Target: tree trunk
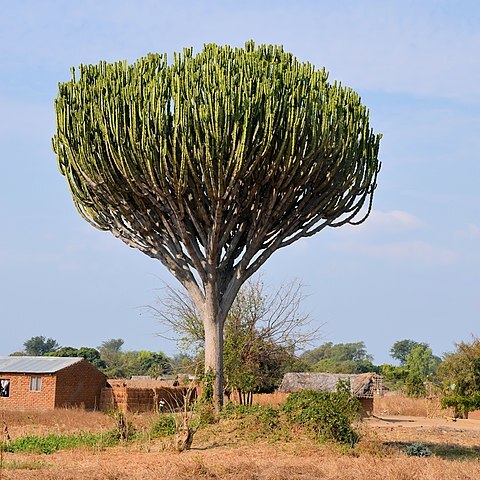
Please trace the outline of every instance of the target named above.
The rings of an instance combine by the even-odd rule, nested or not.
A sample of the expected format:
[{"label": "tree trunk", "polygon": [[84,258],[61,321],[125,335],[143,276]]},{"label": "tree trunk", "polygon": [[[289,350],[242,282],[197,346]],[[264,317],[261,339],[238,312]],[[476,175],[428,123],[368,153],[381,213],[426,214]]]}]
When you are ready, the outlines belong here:
[{"label": "tree trunk", "polygon": [[205,373],[214,372],[213,398],[215,413],[218,415],[223,404],[223,329],[224,321],[214,312],[209,312],[206,307],[204,316],[205,346]]}]

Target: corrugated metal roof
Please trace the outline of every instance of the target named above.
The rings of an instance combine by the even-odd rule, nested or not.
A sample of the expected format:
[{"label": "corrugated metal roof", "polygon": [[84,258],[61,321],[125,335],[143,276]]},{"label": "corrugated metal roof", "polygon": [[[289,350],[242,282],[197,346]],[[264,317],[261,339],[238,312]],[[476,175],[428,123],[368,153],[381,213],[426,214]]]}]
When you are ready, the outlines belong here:
[{"label": "corrugated metal roof", "polygon": [[0,356],[0,373],[54,373],[72,365],[84,359],[80,357],[61,357],[39,356]]}]

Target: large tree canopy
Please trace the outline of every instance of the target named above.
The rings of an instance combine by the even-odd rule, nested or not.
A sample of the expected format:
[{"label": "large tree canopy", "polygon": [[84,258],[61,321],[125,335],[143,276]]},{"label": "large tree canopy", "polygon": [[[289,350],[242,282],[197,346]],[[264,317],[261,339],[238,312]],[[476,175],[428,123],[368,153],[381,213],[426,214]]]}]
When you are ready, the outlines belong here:
[{"label": "large tree canopy", "polygon": [[[364,221],[369,212],[380,164],[377,158],[380,136],[374,134],[369,125],[368,112],[355,92],[336,83],[329,84],[326,71],[301,62],[278,46],[257,46],[249,41],[243,49],[209,44],[197,56],[188,48],[168,63],[166,55],[151,54],[130,65],[125,62],[81,66],[79,78],[73,69],[73,80],[60,84],[56,101],[57,129],[53,142],[61,173],[66,177],[75,203],[81,215],[97,228],[110,231],[131,246],[162,262],[187,289],[205,323],[207,358],[222,331],[224,319],[241,285],[277,250],[325,228]],[[206,365],[221,362],[221,350],[206,360]]]}]

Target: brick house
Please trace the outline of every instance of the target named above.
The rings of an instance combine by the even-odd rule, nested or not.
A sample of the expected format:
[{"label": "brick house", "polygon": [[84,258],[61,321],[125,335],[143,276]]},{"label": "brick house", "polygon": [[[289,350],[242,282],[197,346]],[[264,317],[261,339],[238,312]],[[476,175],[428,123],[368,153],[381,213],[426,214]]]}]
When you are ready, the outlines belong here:
[{"label": "brick house", "polygon": [[95,367],[81,357],[60,357],[0,356],[0,408],[9,409],[50,409],[69,406],[81,406],[88,409],[98,408],[102,389],[106,384],[106,376]]}]

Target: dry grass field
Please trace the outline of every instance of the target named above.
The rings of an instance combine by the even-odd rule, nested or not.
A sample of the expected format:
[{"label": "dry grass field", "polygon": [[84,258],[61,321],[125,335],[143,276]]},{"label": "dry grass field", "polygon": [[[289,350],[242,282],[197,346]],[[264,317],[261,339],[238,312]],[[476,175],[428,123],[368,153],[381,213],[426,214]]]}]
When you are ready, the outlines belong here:
[{"label": "dry grass field", "polygon": [[[44,479],[49,480],[104,480],[165,478],[169,480],[186,479],[272,479],[413,480],[478,480],[480,476],[480,420],[447,421],[444,417],[431,418],[409,415],[395,416],[390,412],[364,421],[359,427],[363,438],[354,450],[316,443],[293,431],[285,438],[257,435],[253,424],[246,427],[235,420],[225,420],[198,431],[190,451],[176,454],[164,440],[144,439],[113,447],[84,447],[61,451],[48,455],[17,453],[4,453],[1,461],[0,480]],[[12,439],[29,434],[44,435],[51,432],[68,433],[81,431],[100,432],[112,429],[115,424],[113,419],[100,413],[77,410],[59,410],[52,412],[0,412],[0,421],[4,421]],[[413,442],[421,442],[431,450],[432,457],[410,457],[405,454],[405,447]],[[142,414],[128,418],[139,429],[147,429],[155,419],[153,415]]]}]

